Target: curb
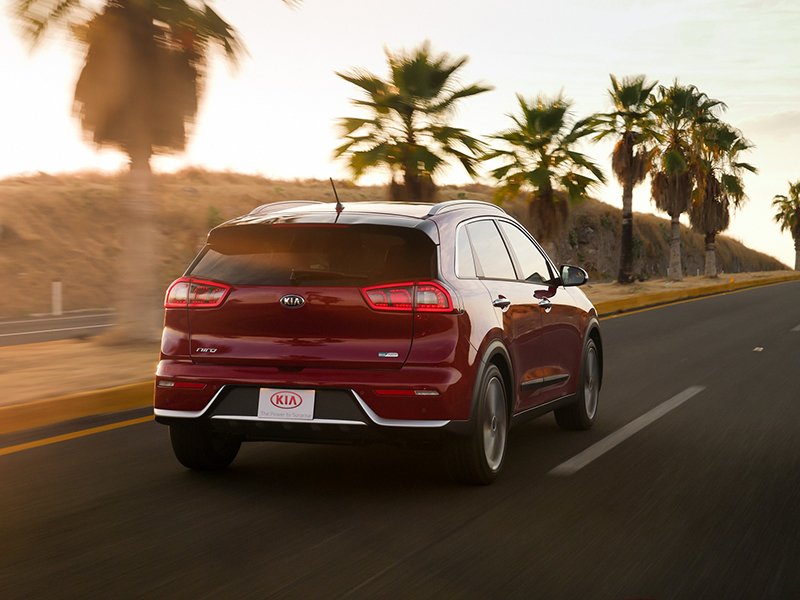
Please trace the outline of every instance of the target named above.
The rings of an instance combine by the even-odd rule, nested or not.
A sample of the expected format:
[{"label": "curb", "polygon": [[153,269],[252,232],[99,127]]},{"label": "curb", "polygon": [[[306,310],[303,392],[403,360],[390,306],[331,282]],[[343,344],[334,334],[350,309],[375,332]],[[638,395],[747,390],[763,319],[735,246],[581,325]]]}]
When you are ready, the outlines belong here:
[{"label": "curb", "polygon": [[[38,401],[0,407],[0,435],[22,431],[86,417],[148,407],[152,402],[154,380],[140,382],[109,388],[77,393]],[[595,305],[599,316],[604,317],[673,303],[685,300],[732,292],[744,289],[800,280],[800,273],[740,282],[728,282],[706,287],[667,291],[618,300],[599,302]]]},{"label": "curb", "polygon": [[616,300],[603,301],[595,303],[595,307],[600,317],[605,317],[643,309],[666,305],[685,300],[699,298],[752,288],[800,280],[800,273],[765,278],[757,280],[741,281],[737,282],[733,281],[697,288],[688,288],[641,295],[635,297]]},{"label": "curb", "polygon": [[0,407],[0,435],[51,425],[80,418],[147,407],[152,404],[153,380],[108,388],[77,393],[54,398]]}]

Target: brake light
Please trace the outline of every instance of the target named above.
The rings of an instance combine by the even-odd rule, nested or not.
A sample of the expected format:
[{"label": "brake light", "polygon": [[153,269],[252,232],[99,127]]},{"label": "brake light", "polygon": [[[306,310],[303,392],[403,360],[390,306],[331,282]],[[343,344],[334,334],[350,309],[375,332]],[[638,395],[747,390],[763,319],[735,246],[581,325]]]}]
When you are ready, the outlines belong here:
[{"label": "brake light", "polygon": [[375,310],[384,311],[407,312],[453,312],[453,304],[449,292],[440,284],[433,282],[408,282],[363,288],[362,292],[369,306]]},{"label": "brake light", "polygon": [[164,304],[165,308],[212,308],[220,306],[230,291],[230,286],[217,282],[187,278],[180,278],[174,282],[167,291]]}]

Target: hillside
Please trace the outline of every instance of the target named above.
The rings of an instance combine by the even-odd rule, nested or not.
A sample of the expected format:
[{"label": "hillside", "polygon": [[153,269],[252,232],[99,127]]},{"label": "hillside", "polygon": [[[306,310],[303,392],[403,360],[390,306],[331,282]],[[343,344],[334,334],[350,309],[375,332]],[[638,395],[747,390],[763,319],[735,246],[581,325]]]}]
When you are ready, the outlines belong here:
[{"label": "hillside", "polygon": [[[65,311],[110,306],[115,285],[115,260],[120,252],[120,231],[124,224],[117,211],[119,178],[95,174],[78,175],[17,177],[0,181],[0,265],[5,291],[0,296],[0,317],[18,316],[50,310],[50,282],[58,279],[63,282]],[[279,181],[238,174],[189,170],[157,176],[157,192],[160,199],[159,219],[163,253],[160,270],[163,287],[180,274],[203,243],[209,228],[265,202],[293,199],[334,199],[327,180]],[[611,279],[615,276],[619,250],[620,210],[592,199],[572,208],[565,234],[555,248],[555,261],[583,265],[595,279]],[[635,269],[644,279],[666,275],[669,222],[649,214],[635,215]],[[721,235],[718,239],[718,267],[724,272],[777,270],[788,268],[777,260],[752,250]],[[703,238],[684,228],[682,240],[685,272],[690,275],[703,268]],[[342,201],[383,200],[387,190],[382,186],[362,187],[340,181],[336,185]],[[491,188],[480,185],[441,188],[440,199],[470,198],[491,200]],[[525,206],[505,207],[525,223]]]}]

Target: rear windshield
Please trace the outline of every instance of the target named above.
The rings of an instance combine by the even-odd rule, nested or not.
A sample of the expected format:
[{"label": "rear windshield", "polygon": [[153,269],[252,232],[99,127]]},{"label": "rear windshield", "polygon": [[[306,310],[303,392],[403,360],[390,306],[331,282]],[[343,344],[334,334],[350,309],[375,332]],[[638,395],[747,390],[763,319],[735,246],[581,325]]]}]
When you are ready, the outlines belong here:
[{"label": "rear windshield", "polygon": [[369,225],[273,225],[257,224],[229,227],[213,231],[208,243],[189,273],[194,277],[211,279],[235,285],[310,285],[319,286],[342,285],[364,285],[431,278],[435,276],[435,243],[421,231],[400,227]]}]

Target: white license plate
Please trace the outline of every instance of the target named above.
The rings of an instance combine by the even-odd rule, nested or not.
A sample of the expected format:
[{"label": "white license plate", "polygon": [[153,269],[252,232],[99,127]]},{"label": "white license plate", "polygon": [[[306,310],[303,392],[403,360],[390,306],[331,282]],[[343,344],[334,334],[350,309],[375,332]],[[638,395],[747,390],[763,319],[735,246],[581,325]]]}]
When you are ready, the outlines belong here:
[{"label": "white license plate", "polygon": [[257,418],[268,420],[312,420],[314,414],[315,390],[296,390],[272,388],[260,388]]}]

